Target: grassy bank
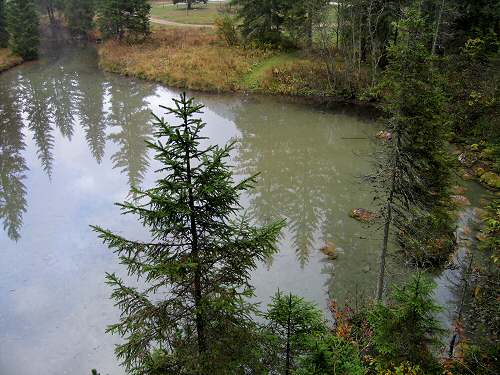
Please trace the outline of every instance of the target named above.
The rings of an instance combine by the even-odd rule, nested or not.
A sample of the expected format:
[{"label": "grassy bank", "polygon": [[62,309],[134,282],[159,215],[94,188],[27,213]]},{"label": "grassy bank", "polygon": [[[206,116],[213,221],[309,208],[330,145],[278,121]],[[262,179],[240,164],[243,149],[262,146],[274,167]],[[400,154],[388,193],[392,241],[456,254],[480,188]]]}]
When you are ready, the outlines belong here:
[{"label": "grassy bank", "polygon": [[0,72],[4,71],[19,64],[23,61],[21,57],[14,55],[7,49],[0,49]]},{"label": "grassy bank", "polygon": [[203,28],[155,27],[150,39],[144,43],[132,45],[115,41],[108,41],[99,47],[100,67],[107,71],[159,82],[174,87],[213,92],[232,92],[236,91],[297,96],[322,97],[341,99],[352,99],[352,94],[339,83],[345,75],[341,71],[342,66],[339,62],[339,74],[336,80],[336,87],[332,86],[325,67],[318,58],[308,56],[302,52],[286,52],[262,49],[250,46],[240,46],[230,47],[221,42],[213,29]]},{"label": "grassy bank", "polygon": [[221,45],[213,31],[172,27],[155,30],[152,36],[147,42],[136,45],[130,45],[113,41],[106,42],[99,48],[100,65],[104,70],[160,82],[170,86],[197,90],[218,92],[239,90],[241,79],[251,70],[252,66],[269,57],[270,53],[260,50],[254,49],[232,48]]}]

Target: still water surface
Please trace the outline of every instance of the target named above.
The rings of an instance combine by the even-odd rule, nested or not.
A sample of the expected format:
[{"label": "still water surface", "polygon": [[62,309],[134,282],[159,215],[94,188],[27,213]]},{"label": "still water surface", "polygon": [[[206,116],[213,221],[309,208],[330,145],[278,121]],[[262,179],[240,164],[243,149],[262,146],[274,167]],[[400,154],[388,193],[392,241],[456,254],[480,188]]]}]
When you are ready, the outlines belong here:
[{"label": "still water surface", "polygon": [[[123,273],[115,258],[98,240],[88,225],[99,224],[138,239],[146,235],[132,217],[122,216],[113,203],[126,199],[130,185],[149,186],[153,185],[155,164],[143,141],[152,134],[150,111],[161,115],[160,104],[169,105],[178,92],[159,85],[103,73],[97,69],[95,50],[89,47],[58,47],[43,56],[40,61],[24,65],[0,75],[0,220],[5,228],[0,233],[0,375],[88,374],[93,366],[104,374],[123,374],[114,359],[113,345],[119,340],[104,333],[105,327],[116,320],[118,312],[109,299],[110,291],[104,283],[104,272]],[[370,191],[359,184],[359,177],[370,170],[369,154],[374,146],[370,140],[376,128],[369,116],[346,106],[327,111],[275,98],[196,94],[197,100],[206,106],[203,118],[207,123],[205,133],[213,143],[238,142],[231,162],[236,174],[245,175],[261,172],[257,188],[242,200],[258,222],[281,217],[287,218],[288,226],[280,243],[280,251],[269,264],[263,264],[252,274],[258,300],[265,304],[278,289],[293,292],[326,307],[327,298],[353,301],[356,294],[372,295],[375,287],[379,234],[348,217],[349,210],[355,207],[370,207]],[[339,257],[333,261],[326,259],[318,249],[329,240],[339,248]]]}]

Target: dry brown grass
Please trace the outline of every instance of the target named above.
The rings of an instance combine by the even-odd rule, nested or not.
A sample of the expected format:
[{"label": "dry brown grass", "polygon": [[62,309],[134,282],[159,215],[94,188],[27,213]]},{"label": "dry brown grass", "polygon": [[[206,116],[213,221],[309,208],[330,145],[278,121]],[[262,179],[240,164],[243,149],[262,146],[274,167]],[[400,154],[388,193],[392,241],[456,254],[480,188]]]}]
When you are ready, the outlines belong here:
[{"label": "dry brown grass", "polygon": [[16,55],[14,55],[7,49],[0,49],[0,72],[1,72],[21,63],[23,61],[21,57]]},{"label": "dry brown grass", "polygon": [[128,44],[115,41],[108,41],[99,48],[100,65],[103,69],[112,72],[160,82],[170,86],[195,90],[217,92],[246,91],[270,94],[335,98],[339,100],[351,100],[368,87],[364,69],[359,77],[347,72],[341,61],[337,62],[333,76],[329,76],[325,64],[316,56],[298,52],[265,51],[251,46],[241,47],[229,47],[218,39],[215,30],[206,28],[163,27],[154,27],[151,39],[141,44]]},{"label": "dry brown grass", "polygon": [[108,41],[101,46],[99,51],[101,67],[108,71],[160,82],[171,86],[206,91],[235,91],[241,89],[241,82],[243,78],[254,66],[268,57],[271,53],[256,49],[248,49],[226,46],[218,40],[213,30],[204,29],[172,28],[156,29],[146,43],[130,45],[113,41]]},{"label": "dry brown grass", "polygon": [[335,71],[330,77],[325,64],[319,58],[303,57],[290,61],[286,61],[278,66],[273,67],[269,69],[263,74],[259,87],[257,91],[284,95],[301,96],[328,97],[333,97],[343,99],[352,99],[357,93],[362,92],[368,87],[367,77],[364,69],[360,77],[348,74],[342,62],[336,62]]}]

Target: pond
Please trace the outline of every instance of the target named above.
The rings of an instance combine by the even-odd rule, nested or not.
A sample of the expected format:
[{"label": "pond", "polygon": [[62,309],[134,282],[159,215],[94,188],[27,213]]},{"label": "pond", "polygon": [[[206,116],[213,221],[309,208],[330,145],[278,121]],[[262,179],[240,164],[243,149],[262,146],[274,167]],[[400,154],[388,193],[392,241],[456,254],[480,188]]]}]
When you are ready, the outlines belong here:
[{"label": "pond", "polygon": [[[180,92],[159,85],[104,73],[98,69],[95,48],[83,45],[50,48],[39,61],[23,65],[0,75],[0,216],[4,229],[0,234],[0,373],[21,375],[88,374],[94,366],[103,374],[122,374],[113,354],[113,347],[120,339],[104,333],[107,325],[116,321],[119,312],[109,299],[110,290],[104,283],[105,272],[124,273],[115,256],[99,241],[88,225],[97,224],[138,239],[147,236],[133,217],[121,215],[114,203],[125,200],[131,185],[147,187],[154,183],[156,166],[143,140],[152,137],[151,112],[162,115],[161,105],[168,105]],[[372,200],[369,188],[360,185],[360,177],[371,170],[369,154],[374,150],[373,135],[377,129],[370,115],[364,109],[342,106],[327,110],[285,99],[236,95],[193,94],[204,106],[205,135],[214,143],[237,142],[231,162],[238,177],[261,172],[256,189],[241,199],[258,224],[279,217],[287,219],[287,228],[279,244],[280,251],[268,264],[261,264],[253,274],[257,300],[265,305],[277,290],[290,291],[315,302],[326,310],[328,298],[354,303],[364,295],[372,296],[376,287],[380,233],[351,219],[347,214],[354,207],[370,207]],[[318,249],[329,241],[338,247],[338,258],[330,261]],[[398,277],[398,268],[394,266],[389,278]]]}]

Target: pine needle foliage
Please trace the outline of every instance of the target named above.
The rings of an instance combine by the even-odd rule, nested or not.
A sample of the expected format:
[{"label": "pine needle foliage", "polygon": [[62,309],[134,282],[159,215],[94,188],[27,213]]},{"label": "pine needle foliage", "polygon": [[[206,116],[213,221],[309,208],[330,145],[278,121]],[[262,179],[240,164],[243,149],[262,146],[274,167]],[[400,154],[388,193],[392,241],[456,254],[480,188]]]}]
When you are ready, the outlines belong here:
[{"label": "pine needle foliage", "polygon": [[421,272],[417,272],[406,284],[394,287],[388,305],[378,303],[368,317],[374,333],[373,339],[375,348],[380,355],[380,359],[393,364],[399,364],[406,361],[416,364],[424,364],[429,371],[435,363],[432,354],[433,350],[440,346],[440,339],[444,331],[435,315],[443,309],[433,300],[433,291],[436,285],[425,277]]},{"label": "pine needle foliage", "polygon": [[25,60],[31,60],[37,58],[38,54],[39,38],[39,20],[37,11],[33,0],[9,0],[7,3],[7,14],[6,23],[9,36],[9,46],[12,52],[19,55]]},{"label": "pine needle foliage", "polygon": [[147,142],[149,148],[156,153],[155,159],[162,164],[156,186],[146,190],[132,188],[133,201],[119,204],[124,214],[134,214],[150,233],[150,242],[135,241],[96,226],[92,227],[126,267],[129,274],[143,280],[146,286],[142,289],[128,286],[115,274],[107,274],[107,283],[114,288],[112,296],[121,311],[121,320],[108,328],[108,332],[120,334],[126,341],[116,348],[117,355],[130,373],[142,374],[154,351],[159,348],[180,363],[184,374],[208,373],[218,368],[217,373],[238,373],[238,370],[224,370],[224,363],[238,368],[235,357],[240,356],[237,349],[246,342],[245,330],[251,325],[250,315],[255,312],[254,306],[246,301],[254,293],[249,281],[250,272],[258,263],[276,252],[276,241],[285,222],[280,221],[261,227],[252,226],[247,216],[240,214],[239,195],[254,186],[255,176],[235,182],[226,161],[234,145],[202,147],[204,122],[195,116],[204,108],[182,94],[179,99],[174,99],[174,107],[163,107],[168,115],[173,115],[181,123],[172,126],[162,118],[155,116],[155,142]]},{"label": "pine needle foliage", "polygon": [[377,300],[382,300],[385,278],[385,265],[391,233],[396,229],[398,243],[407,253],[413,263],[425,263],[426,244],[445,239],[453,246],[452,234],[445,218],[436,225],[433,215],[440,213],[439,206],[447,194],[450,173],[446,152],[446,119],[442,117],[444,98],[432,55],[427,51],[425,23],[418,8],[410,7],[401,21],[397,24],[399,39],[397,43],[392,42],[388,50],[388,63],[381,86],[386,92],[384,98],[385,126],[392,136],[376,159],[377,167],[375,172],[367,178],[375,188],[376,196],[380,203],[380,216],[383,220],[384,234],[380,260],[380,267],[377,291]]},{"label": "pine needle foliage", "polygon": [[315,305],[298,296],[290,294],[284,295],[278,291],[273,297],[267,312],[263,315],[269,323],[268,328],[276,338],[275,342],[281,347],[281,353],[275,361],[278,365],[277,373],[289,374],[296,366],[296,358],[305,352],[308,342],[316,336],[327,333],[327,327],[321,310]]}]

